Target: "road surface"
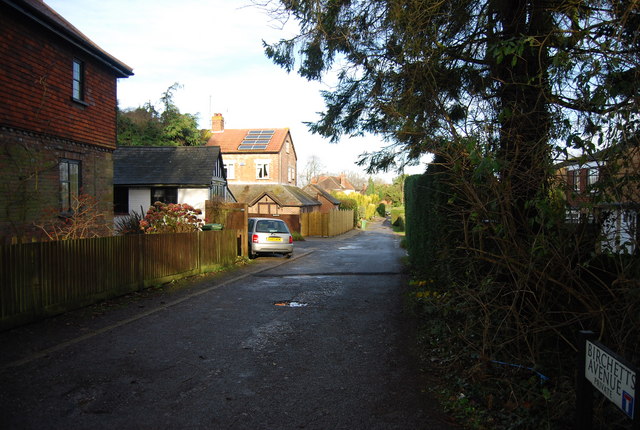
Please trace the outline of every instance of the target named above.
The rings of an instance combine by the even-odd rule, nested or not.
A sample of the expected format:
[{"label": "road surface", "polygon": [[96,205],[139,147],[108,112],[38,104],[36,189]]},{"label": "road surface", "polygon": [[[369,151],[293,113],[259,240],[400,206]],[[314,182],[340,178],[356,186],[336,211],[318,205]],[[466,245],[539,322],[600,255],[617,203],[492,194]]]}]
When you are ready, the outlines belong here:
[{"label": "road surface", "polygon": [[89,308],[0,334],[0,429],[435,429],[448,429],[447,419],[428,396],[420,391],[415,364],[409,353],[409,322],[402,312],[402,291],[406,282],[402,273],[400,239],[379,223],[372,223],[366,232],[352,232],[335,239],[314,239],[298,244],[291,261],[278,256],[260,258],[250,265],[219,277],[200,280],[179,293],[155,294]]}]

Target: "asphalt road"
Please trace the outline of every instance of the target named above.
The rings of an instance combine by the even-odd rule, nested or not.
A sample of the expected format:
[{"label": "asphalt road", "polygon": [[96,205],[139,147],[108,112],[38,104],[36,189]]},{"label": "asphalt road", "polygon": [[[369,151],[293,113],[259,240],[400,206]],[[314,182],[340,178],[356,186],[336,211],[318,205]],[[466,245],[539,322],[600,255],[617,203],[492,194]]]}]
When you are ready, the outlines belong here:
[{"label": "asphalt road", "polygon": [[447,419],[419,386],[417,369],[409,351],[410,322],[402,312],[402,291],[406,282],[399,259],[405,254],[399,246],[399,238],[379,223],[371,223],[366,232],[352,232],[335,239],[313,239],[297,244],[291,261],[278,256],[257,259],[253,264],[225,275],[196,282],[178,293],[156,294],[90,308],[0,334],[0,429],[448,429]]}]

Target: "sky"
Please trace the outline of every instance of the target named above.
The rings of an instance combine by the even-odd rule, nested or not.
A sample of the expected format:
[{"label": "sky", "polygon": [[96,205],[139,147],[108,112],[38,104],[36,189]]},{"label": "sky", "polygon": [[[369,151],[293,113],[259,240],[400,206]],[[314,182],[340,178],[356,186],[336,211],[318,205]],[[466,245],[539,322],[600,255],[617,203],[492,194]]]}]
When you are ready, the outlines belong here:
[{"label": "sky", "polygon": [[[183,86],[174,93],[174,101],[180,112],[198,115],[200,128],[209,128],[211,114],[223,113],[226,128],[289,128],[298,157],[298,172],[302,171],[311,156],[318,157],[326,173],[352,172],[368,177],[364,170],[355,163],[362,152],[373,152],[388,144],[375,135],[356,138],[343,137],[340,142],[332,144],[326,139],[310,133],[304,123],[317,121],[325,105],[319,91],[332,89],[327,82],[309,82],[293,72],[289,74],[266,57],[263,50],[262,41],[272,42],[295,35],[295,23],[290,22],[285,26],[269,18],[266,13],[246,0],[96,0],[44,0],[47,4],[104,50],[133,69],[134,76],[118,80],[118,101],[121,109],[134,108],[149,102],[160,107],[160,96],[175,82]],[[388,182],[400,173],[394,171],[373,175]],[[422,173],[427,166],[406,167],[404,173]]]}]

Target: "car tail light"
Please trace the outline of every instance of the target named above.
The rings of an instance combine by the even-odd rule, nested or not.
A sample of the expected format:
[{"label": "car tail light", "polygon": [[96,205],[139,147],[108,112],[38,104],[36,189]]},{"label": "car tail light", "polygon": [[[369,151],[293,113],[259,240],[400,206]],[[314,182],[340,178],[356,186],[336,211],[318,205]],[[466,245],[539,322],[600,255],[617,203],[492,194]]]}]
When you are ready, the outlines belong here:
[{"label": "car tail light", "polygon": [[292,244],[293,243],[293,239],[291,235],[289,237],[289,243]]},{"label": "car tail light", "polygon": [[252,242],[254,243],[258,243],[259,241],[259,236],[257,234],[253,234],[252,238]]}]

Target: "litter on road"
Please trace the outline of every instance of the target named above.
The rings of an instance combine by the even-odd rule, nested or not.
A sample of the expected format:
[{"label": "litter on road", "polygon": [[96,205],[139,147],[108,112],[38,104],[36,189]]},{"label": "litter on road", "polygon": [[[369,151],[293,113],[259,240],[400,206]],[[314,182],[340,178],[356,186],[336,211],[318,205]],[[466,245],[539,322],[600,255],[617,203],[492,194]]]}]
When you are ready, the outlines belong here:
[{"label": "litter on road", "polygon": [[279,301],[274,303],[275,306],[290,307],[305,307],[309,304],[293,301]]}]

